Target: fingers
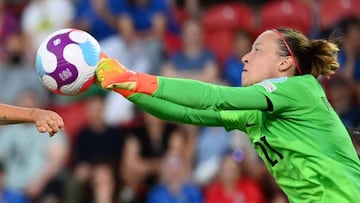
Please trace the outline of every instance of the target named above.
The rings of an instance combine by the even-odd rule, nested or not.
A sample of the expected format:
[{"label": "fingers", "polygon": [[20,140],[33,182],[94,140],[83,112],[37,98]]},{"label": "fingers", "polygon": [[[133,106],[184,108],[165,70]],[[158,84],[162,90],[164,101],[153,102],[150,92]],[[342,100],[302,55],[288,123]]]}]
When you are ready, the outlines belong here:
[{"label": "fingers", "polygon": [[63,119],[60,117],[59,116],[58,122],[59,128],[60,130],[64,130],[65,125]]},{"label": "fingers", "polygon": [[44,122],[44,123],[39,124],[38,123],[37,128],[40,133],[43,133],[48,132],[50,137],[54,136],[53,135],[59,131],[60,130],[53,129],[49,124]]},{"label": "fingers", "polygon": [[38,109],[37,111],[33,111],[32,115],[34,120],[34,122],[37,128],[40,133],[48,132],[50,136],[52,136],[59,131],[64,129],[64,123],[62,118],[56,112],[48,110]]},{"label": "fingers", "polygon": [[48,135],[49,133],[49,137],[50,137],[54,136],[56,132],[49,132]]},{"label": "fingers", "polygon": [[64,128],[64,122],[62,118],[58,115],[56,113],[56,115],[53,119],[57,128],[60,130],[63,130]]},{"label": "fingers", "polygon": [[57,117],[46,119],[48,120],[39,121],[41,122],[36,123],[37,128],[40,133],[43,133],[48,132],[50,137],[51,137],[59,131],[64,129],[64,123],[61,117],[57,116]]},{"label": "fingers", "polygon": [[48,132],[46,128],[46,127],[41,126],[37,126],[38,131],[41,133],[43,133]]},{"label": "fingers", "polygon": [[48,132],[55,132],[55,133],[59,131],[60,130],[59,126],[57,122],[53,120],[49,121],[48,122],[48,126],[49,126],[51,131]]}]

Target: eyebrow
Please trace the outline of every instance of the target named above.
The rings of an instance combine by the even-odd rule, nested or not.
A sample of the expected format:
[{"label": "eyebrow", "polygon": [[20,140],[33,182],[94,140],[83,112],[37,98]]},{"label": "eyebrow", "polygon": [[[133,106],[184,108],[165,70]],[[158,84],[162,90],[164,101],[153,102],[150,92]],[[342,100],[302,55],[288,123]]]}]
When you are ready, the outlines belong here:
[{"label": "eyebrow", "polygon": [[252,45],[254,46],[263,45],[263,43],[259,42],[257,42]]}]

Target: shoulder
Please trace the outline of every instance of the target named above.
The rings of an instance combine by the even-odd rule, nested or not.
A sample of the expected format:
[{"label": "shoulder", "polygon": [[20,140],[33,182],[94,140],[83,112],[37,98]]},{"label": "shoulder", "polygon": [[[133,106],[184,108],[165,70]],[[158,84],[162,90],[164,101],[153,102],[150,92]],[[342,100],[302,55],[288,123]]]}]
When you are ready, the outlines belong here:
[{"label": "shoulder", "polygon": [[288,77],[281,77],[279,78],[267,79],[255,84],[254,86],[257,87],[262,87],[265,91],[270,93],[273,92],[278,89],[279,84],[284,83],[288,81]]},{"label": "shoulder", "polygon": [[265,80],[256,84],[255,85],[255,86],[262,87],[265,91],[270,92],[285,90],[285,91],[289,90],[291,91],[296,90],[300,91],[309,85],[311,86],[319,82],[317,82],[316,78],[311,75],[303,75],[303,76],[283,77],[268,79]]},{"label": "shoulder", "polygon": [[268,80],[263,81],[253,86],[255,89],[265,95],[271,102],[273,106],[274,111],[279,112],[289,111],[293,111],[302,107],[309,107],[313,105],[316,100],[321,96],[318,95],[323,95],[322,89],[319,83],[316,78],[311,75],[306,75],[302,76],[297,76],[282,78],[276,78]]}]

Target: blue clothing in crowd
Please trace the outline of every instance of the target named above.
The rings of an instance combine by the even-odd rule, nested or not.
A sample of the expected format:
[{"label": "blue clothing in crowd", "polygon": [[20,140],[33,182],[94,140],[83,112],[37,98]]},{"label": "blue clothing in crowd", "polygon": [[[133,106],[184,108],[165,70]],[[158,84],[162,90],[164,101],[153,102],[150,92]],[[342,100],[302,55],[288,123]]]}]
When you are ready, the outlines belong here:
[{"label": "blue clothing in crowd", "polygon": [[150,30],[152,26],[152,22],[151,22],[154,15],[158,13],[165,15],[166,15],[167,10],[167,6],[165,0],[152,0],[145,6],[141,7],[137,5],[132,4],[127,0],[120,0],[122,6],[117,10],[117,14],[125,14],[130,16],[134,23],[135,29],[141,32],[142,31],[146,31]]},{"label": "blue clothing in crowd", "polygon": [[3,203],[29,203],[29,202],[26,196],[22,193],[5,189],[2,194],[0,192],[0,202]]},{"label": "blue clothing in crowd", "polygon": [[[354,70],[353,77],[354,80],[360,80],[360,56],[359,56],[357,57],[356,57]],[[344,51],[340,51],[338,54],[338,60],[340,64],[340,70],[342,69],[345,64],[347,59],[346,55]]]},{"label": "blue clothing in crowd", "polygon": [[[113,28],[99,16],[98,15],[95,11],[90,0],[80,0],[76,5],[76,11],[75,22],[79,22],[84,21],[88,23],[89,23],[89,28],[88,32],[92,34],[97,40],[101,40],[112,35],[116,33],[116,30]],[[117,7],[121,6],[118,1],[119,0],[107,0],[107,4],[110,9],[119,8]],[[109,10],[113,12],[115,11],[111,10]]]},{"label": "blue clothing in crowd", "polygon": [[180,192],[178,194],[174,194],[169,191],[166,185],[162,184],[156,186],[150,191],[147,203],[199,203],[203,202],[203,197],[201,191],[198,187],[193,184],[189,183],[185,183],[182,188]]},{"label": "blue clothing in crowd", "polygon": [[341,114],[339,114],[339,116],[343,123],[347,128],[352,128],[356,127],[360,125],[360,108],[355,106],[354,106],[347,111]]},{"label": "blue clothing in crowd", "polygon": [[230,146],[231,141],[231,137],[229,133],[223,128],[219,127],[203,127],[200,131],[198,137],[198,141],[196,147],[196,165],[203,162],[215,157],[220,158],[223,154]]},{"label": "blue clothing in crowd", "polygon": [[183,52],[179,52],[170,57],[170,63],[172,63],[175,68],[175,69],[183,71],[201,71],[204,66],[210,61],[212,61],[216,62],[216,58],[214,54],[211,52],[207,50],[202,50],[198,57],[191,58],[184,53]]},{"label": "blue clothing in crowd", "polygon": [[232,86],[241,86],[241,76],[243,69],[244,65],[238,57],[234,55],[232,55],[226,60],[224,70],[224,77],[227,82]]}]

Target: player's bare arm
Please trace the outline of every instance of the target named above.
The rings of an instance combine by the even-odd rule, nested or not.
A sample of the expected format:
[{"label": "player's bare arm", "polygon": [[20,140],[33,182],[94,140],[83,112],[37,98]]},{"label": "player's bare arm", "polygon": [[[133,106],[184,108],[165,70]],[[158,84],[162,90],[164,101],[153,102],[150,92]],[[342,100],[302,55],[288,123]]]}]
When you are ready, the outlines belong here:
[{"label": "player's bare arm", "polygon": [[54,135],[55,133],[64,128],[64,123],[61,117],[56,113],[52,111],[36,108],[27,108],[4,104],[0,104],[0,124],[3,125],[9,124],[28,123],[34,123],[40,133],[48,132],[50,136]]}]

